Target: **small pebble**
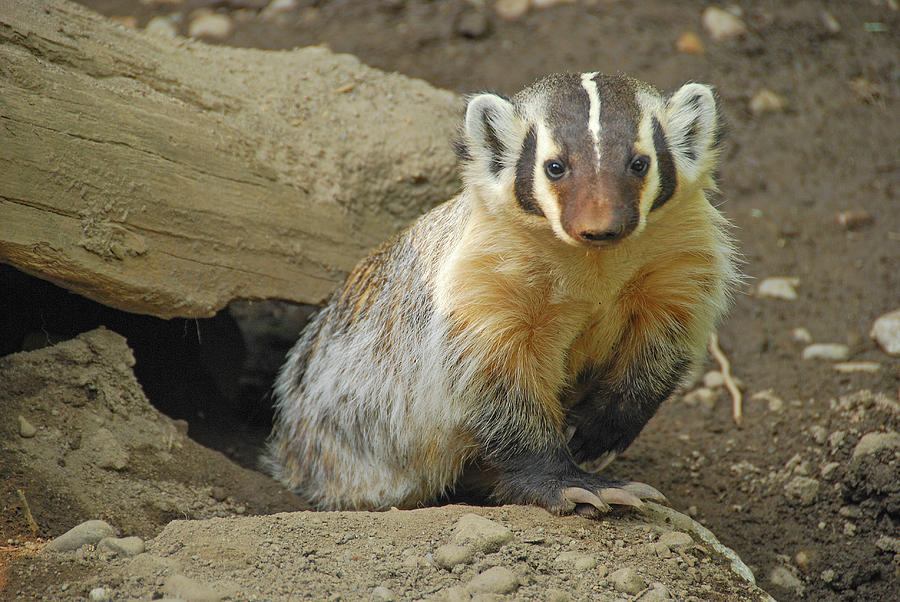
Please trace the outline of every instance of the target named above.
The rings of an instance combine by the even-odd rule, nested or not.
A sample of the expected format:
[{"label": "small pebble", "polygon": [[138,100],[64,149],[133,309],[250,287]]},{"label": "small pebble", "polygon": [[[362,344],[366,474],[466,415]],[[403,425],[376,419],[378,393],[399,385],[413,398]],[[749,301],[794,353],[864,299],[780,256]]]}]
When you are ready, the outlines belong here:
[{"label": "small pebble", "polygon": [[562,552],[555,560],[554,564],[557,568],[578,571],[585,571],[595,568],[598,564],[597,559],[590,555],[576,551]]},{"label": "small pebble", "polygon": [[259,17],[265,20],[290,12],[298,6],[300,0],[272,0],[262,11]]},{"label": "small pebble", "polygon": [[892,552],[896,554],[900,554],[900,538],[885,536],[881,536],[876,540],[875,545],[878,548],[884,551]]},{"label": "small pebble", "polygon": [[839,21],[828,11],[824,10],[821,14],[822,25],[829,34],[836,35],[841,32],[841,26]]},{"label": "small pebble", "polygon": [[775,585],[791,591],[797,595],[801,594],[804,588],[802,583],[791,571],[784,567],[776,567],[770,574],[770,581]]},{"label": "small pebble", "polygon": [[625,567],[615,571],[609,575],[609,580],[617,591],[628,594],[635,595],[647,587],[646,580],[631,567]]},{"label": "small pebble", "polygon": [[885,353],[894,356],[900,356],[900,308],[881,316],[874,323],[869,336],[874,339]]},{"label": "small pebble", "polygon": [[884,449],[896,449],[900,448],[900,434],[892,431],[887,432],[874,432],[868,433],[859,439],[852,453],[852,458],[855,459],[868,454],[876,453]]},{"label": "small pebble", "polygon": [[827,430],[822,426],[818,425],[814,425],[809,428],[810,433],[813,438],[818,444],[823,445],[827,440]]},{"label": "small pebble", "polygon": [[756,93],[751,99],[748,104],[748,111],[753,115],[759,115],[764,113],[783,112],[787,106],[787,101],[781,96],[768,89],[763,88]]},{"label": "small pebble", "polygon": [[831,462],[826,464],[821,468],[820,473],[823,478],[829,480],[833,474],[836,469],[841,465],[837,462]]},{"label": "small pebble", "polygon": [[90,589],[89,595],[89,599],[93,602],[105,602],[111,599],[109,591],[101,587]]},{"label": "small pebble", "polygon": [[166,17],[158,16],[151,19],[147,24],[145,28],[145,32],[154,35],[166,38],[173,38],[177,36],[177,29],[172,20]]},{"label": "small pebble", "polygon": [[691,31],[685,31],[680,35],[675,44],[676,50],[685,54],[702,55],[705,53],[705,47],[700,37],[695,33]]},{"label": "small pebble", "polygon": [[96,432],[90,439],[87,446],[90,451],[92,461],[100,468],[116,470],[121,470],[125,468],[129,460],[129,453],[112,432],[105,428],[101,427]]},{"label": "small pebble", "polygon": [[828,438],[828,442],[832,450],[836,450],[842,446],[843,446],[845,440],[846,434],[844,431],[838,430],[830,434]]},{"label": "small pebble", "polygon": [[846,231],[854,231],[870,225],[874,223],[874,219],[868,211],[861,209],[854,209],[852,210],[845,210],[840,212],[835,215],[835,221],[839,228]]},{"label": "small pebble", "polygon": [[798,296],[796,292],[795,287],[799,285],[800,281],[797,277],[769,277],[761,281],[757,288],[757,295],[761,297],[775,298],[787,300],[796,300]]},{"label": "small pebble", "polygon": [[838,372],[846,374],[853,373],[865,373],[874,374],[879,372],[881,368],[881,364],[877,362],[862,361],[860,362],[841,362],[833,365],[833,369]]},{"label": "small pebble", "polygon": [[372,589],[371,599],[380,602],[392,602],[397,599],[391,590],[384,586],[379,586]]},{"label": "small pebble", "polygon": [[707,7],[702,14],[702,22],[703,26],[712,38],[719,41],[743,36],[746,32],[746,27],[742,19],[731,13],[716,7]]},{"label": "small pebble", "polygon": [[811,334],[808,329],[801,327],[792,330],[791,337],[792,335],[792,340],[799,343],[808,344],[812,343],[813,339]]},{"label": "small pebble", "polygon": [[714,391],[706,387],[700,387],[683,395],[683,400],[686,405],[693,406],[699,405],[707,409],[712,409],[715,405],[717,395]]},{"label": "small pebble", "polygon": [[706,373],[703,377],[704,386],[710,389],[714,389],[722,387],[725,385],[725,378],[721,371],[713,370]]},{"label": "small pebble", "polygon": [[569,602],[570,598],[568,594],[562,590],[556,589],[548,589],[544,595],[544,602]]},{"label": "small pebble", "polygon": [[463,564],[470,564],[473,560],[473,554],[472,549],[467,546],[463,546],[451,544],[440,546],[434,553],[434,560],[436,565],[441,568],[448,570],[452,570],[456,565]]},{"label": "small pebble", "polygon": [[188,36],[196,38],[206,38],[216,40],[223,40],[232,34],[234,27],[233,23],[230,17],[225,14],[213,13],[215,14],[203,14],[193,19],[190,24],[188,30]]},{"label": "small pebble", "polygon": [[819,360],[842,361],[846,360],[849,356],[850,351],[847,345],[835,343],[817,343],[806,346],[802,353],[803,360],[814,359]]},{"label": "small pebble", "polygon": [[790,501],[799,503],[800,505],[807,506],[814,503],[819,490],[820,484],[818,480],[812,478],[801,476],[796,476],[784,486],[784,491],[786,496]]},{"label": "small pebble", "polygon": [[470,513],[465,515],[459,519],[454,527],[450,542],[459,546],[470,546],[475,551],[486,553],[491,553],[496,551],[506,543],[510,542],[513,538],[512,532],[504,526],[496,522],[478,515]]},{"label": "small pebble", "polygon": [[767,402],[768,410],[772,412],[781,412],[784,408],[784,404],[783,400],[776,396],[770,390],[766,390],[753,394],[751,397],[752,400],[762,400]]},{"label": "small pebble", "polygon": [[845,521],[843,527],[842,531],[844,535],[851,537],[856,534],[857,528],[855,524],[849,521]]},{"label": "small pebble", "polygon": [[24,416],[20,415],[18,417],[18,429],[19,435],[23,438],[33,438],[36,434],[37,430]]},{"label": "small pebble", "polygon": [[640,599],[641,601],[652,602],[661,602],[672,599],[670,592],[664,584],[660,582],[655,582],[651,584],[651,589],[645,593],[643,595]]},{"label": "small pebble", "polygon": [[510,21],[518,19],[529,11],[531,0],[497,0],[494,4],[494,10],[499,18]]},{"label": "small pebble", "polygon": [[470,581],[467,588],[470,592],[479,592],[505,594],[515,591],[519,586],[519,581],[515,574],[508,568],[499,566],[495,566],[479,574]]},{"label": "small pebble", "polygon": [[99,541],[98,548],[109,555],[128,557],[143,553],[145,549],[144,541],[139,536],[132,536],[121,538],[107,537]]},{"label": "small pebble", "polygon": [[658,542],[672,550],[676,550],[689,547],[694,545],[694,541],[690,535],[686,533],[678,531],[670,531],[661,535]]},{"label": "small pebble", "polygon": [[471,39],[478,39],[484,37],[488,31],[489,27],[489,22],[487,14],[484,10],[469,10],[462,15],[456,26],[456,33],[463,37]]},{"label": "small pebble", "polygon": [[89,520],[80,524],[54,539],[48,544],[48,548],[53,551],[62,552],[76,550],[84,545],[94,544],[106,537],[115,537],[115,530],[107,522],[100,520]]}]

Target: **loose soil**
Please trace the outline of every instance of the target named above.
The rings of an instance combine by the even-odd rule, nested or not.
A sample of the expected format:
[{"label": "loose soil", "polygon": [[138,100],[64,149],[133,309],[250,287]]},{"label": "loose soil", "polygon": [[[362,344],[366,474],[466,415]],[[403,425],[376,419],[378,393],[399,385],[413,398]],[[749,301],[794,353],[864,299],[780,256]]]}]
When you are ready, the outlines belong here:
[{"label": "loose soil", "polygon": [[[739,2],[749,32],[741,38],[716,42],[701,30],[702,3],[658,0],[636,3],[605,1],[560,4],[507,22],[464,1],[360,3],[347,0],[304,2],[278,16],[263,19],[254,0],[148,2],[93,0],[83,2],[109,16],[134,16],[142,28],[153,16],[177,13],[184,33],[193,10],[205,6],[232,16],[236,30],[223,43],[276,50],[320,43],[359,56],[366,64],[416,77],[463,94],[486,89],[509,94],[543,74],[556,71],[624,72],[669,90],[689,79],[716,85],[730,130],[720,180],[722,209],[735,224],[747,279],[718,335],[745,392],[744,421],[740,428],[733,423],[727,393],[717,389],[715,403],[688,403],[680,396],[667,402],[627,453],[613,465],[611,473],[651,483],[667,494],[673,507],[693,514],[751,566],[761,586],[779,599],[894,600],[900,591],[900,557],[887,538],[897,538],[900,515],[900,460],[892,449],[853,458],[853,449],[865,433],[899,430],[900,361],[885,354],[867,336],[875,318],[900,307],[900,163],[898,159],[900,75],[900,13],[887,2]],[[185,401],[207,397],[165,393],[165,377],[142,379],[140,354],[135,368],[152,401],[176,418],[188,419],[192,436],[250,466],[256,445],[265,435],[268,410],[260,399],[284,348],[294,338],[305,310],[265,303],[235,305],[223,320],[239,323],[251,358],[239,395],[216,416]],[[801,359],[803,347],[792,331],[805,327],[814,341],[847,344],[851,360],[878,362],[878,372],[840,373],[830,361]],[[47,511],[40,522],[43,536],[55,535],[74,524],[63,503],[54,505],[54,491],[28,493],[31,505]],[[754,292],[759,281],[773,275],[799,278],[797,300],[761,298]],[[747,102],[764,87],[787,99],[786,110],[753,115]],[[675,52],[674,42],[683,31],[697,31],[707,48],[702,56]],[[873,220],[856,228],[839,227],[835,215],[846,210],[866,210]],[[3,539],[27,540],[27,524],[4,512]],[[811,498],[788,494],[799,476],[820,483]],[[48,310],[35,325],[47,337],[73,334],[65,321],[47,329]],[[4,507],[21,510],[12,490],[15,478],[2,491]],[[47,309],[81,303],[49,292]],[[821,20],[824,8],[840,23],[840,32],[830,32]],[[182,333],[194,323],[175,321]]]}]

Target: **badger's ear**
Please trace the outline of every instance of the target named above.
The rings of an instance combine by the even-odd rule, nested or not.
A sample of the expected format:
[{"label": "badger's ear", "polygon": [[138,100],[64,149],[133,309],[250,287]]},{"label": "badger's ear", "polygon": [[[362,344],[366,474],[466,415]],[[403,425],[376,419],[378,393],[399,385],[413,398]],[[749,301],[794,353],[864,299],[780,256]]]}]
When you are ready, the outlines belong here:
[{"label": "badger's ear", "polygon": [[710,87],[697,83],[688,83],[673,93],[667,101],[664,110],[664,131],[679,176],[689,182],[697,182],[701,177],[710,173],[716,166],[719,143],[719,119],[715,95]]},{"label": "badger's ear", "polygon": [[515,146],[517,120],[515,110],[511,102],[503,97],[489,93],[484,93],[468,98],[465,120],[458,150],[461,160],[469,164],[469,168],[496,180],[501,172],[511,159],[511,149]]}]

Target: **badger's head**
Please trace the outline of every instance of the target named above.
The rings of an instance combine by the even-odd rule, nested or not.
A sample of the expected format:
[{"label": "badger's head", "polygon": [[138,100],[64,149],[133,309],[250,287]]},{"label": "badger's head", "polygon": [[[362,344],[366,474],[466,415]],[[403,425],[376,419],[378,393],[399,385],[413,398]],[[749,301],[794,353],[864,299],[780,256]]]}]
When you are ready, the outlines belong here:
[{"label": "badger's head", "polygon": [[719,128],[716,100],[709,86],[688,82],[666,99],[650,86],[628,77],[588,73],[550,75],[508,99],[488,93],[471,96],[457,147],[466,186],[476,194],[490,212],[517,220],[524,227],[549,227],[560,240],[576,246],[604,247],[641,231],[663,205],[713,186],[712,175],[717,159]]}]

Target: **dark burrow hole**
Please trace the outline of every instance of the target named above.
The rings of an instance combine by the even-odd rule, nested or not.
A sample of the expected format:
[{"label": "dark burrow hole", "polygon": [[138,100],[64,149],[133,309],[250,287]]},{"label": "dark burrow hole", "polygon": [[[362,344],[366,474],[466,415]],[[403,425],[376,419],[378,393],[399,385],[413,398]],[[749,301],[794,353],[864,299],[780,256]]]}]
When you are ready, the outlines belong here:
[{"label": "dark burrow hole", "polygon": [[116,310],[5,265],[0,266],[0,356],[45,347],[71,338],[83,332],[102,326],[125,337],[135,356],[134,372],[150,402],[160,411],[172,418],[186,420],[190,437],[201,444],[221,452],[242,466],[258,469],[257,459],[270,429],[273,416],[271,386],[286,354],[315,308],[276,301],[236,301],[210,319],[164,319]]}]

